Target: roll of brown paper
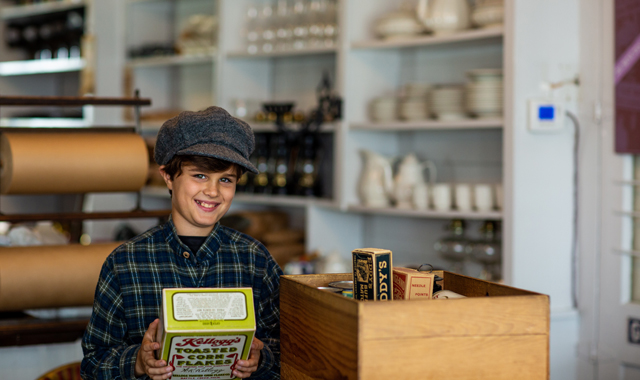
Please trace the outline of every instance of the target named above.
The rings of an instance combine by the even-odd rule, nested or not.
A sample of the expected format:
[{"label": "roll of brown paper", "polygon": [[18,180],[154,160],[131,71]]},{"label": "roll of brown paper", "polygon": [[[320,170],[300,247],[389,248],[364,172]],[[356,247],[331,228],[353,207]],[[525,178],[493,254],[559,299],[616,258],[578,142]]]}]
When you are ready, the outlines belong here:
[{"label": "roll of brown paper", "polygon": [[142,137],[133,133],[30,133],[9,132],[1,134],[0,143],[0,161],[2,165],[0,172],[0,194],[51,194],[96,192],[137,191],[145,184],[148,173],[148,155],[146,145]]},{"label": "roll of brown paper", "polygon": [[67,307],[92,305],[100,270],[106,258],[120,243],[105,243],[86,246],[78,245],[11,247],[0,248],[0,311],[16,311],[28,309]]}]

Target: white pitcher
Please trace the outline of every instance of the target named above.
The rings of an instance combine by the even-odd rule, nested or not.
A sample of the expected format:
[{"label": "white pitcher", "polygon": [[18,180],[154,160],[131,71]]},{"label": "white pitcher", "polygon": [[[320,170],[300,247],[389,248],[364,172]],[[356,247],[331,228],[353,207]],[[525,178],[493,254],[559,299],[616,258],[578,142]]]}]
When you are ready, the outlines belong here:
[{"label": "white pitcher", "polygon": [[363,149],[360,152],[363,159],[363,167],[358,187],[358,193],[361,202],[364,206],[376,208],[388,207],[390,203],[389,197],[392,191],[392,168],[391,159],[369,150]]},{"label": "white pitcher", "polygon": [[435,182],[437,175],[436,166],[430,161],[420,162],[415,154],[411,153],[403,158],[398,168],[398,171],[394,178],[394,184],[393,195],[396,203],[396,207],[400,208],[409,209],[413,208],[414,203],[413,196],[414,189],[419,185],[425,185],[423,172],[428,169],[428,179],[430,183]]},{"label": "white pitcher", "polygon": [[471,12],[468,0],[419,0],[417,7],[417,17],[425,26],[429,30],[438,35],[449,34],[470,28],[470,14]]}]

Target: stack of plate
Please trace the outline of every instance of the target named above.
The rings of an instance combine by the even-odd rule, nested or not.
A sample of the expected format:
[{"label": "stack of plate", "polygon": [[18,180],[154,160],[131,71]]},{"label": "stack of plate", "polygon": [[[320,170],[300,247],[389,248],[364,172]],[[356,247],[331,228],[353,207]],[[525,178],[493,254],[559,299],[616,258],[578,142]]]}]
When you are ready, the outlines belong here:
[{"label": "stack of plate", "polygon": [[428,95],[432,87],[429,83],[411,82],[413,83],[408,83],[404,85],[404,89],[403,92],[406,97],[422,97],[426,98]]},{"label": "stack of plate", "polygon": [[427,100],[422,97],[407,97],[400,99],[399,108],[398,106],[399,117],[404,120],[411,121],[424,120],[428,118],[428,113]]},{"label": "stack of plate", "polygon": [[394,96],[384,96],[376,98],[371,102],[370,107],[370,116],[373,121],[380,122],[387,122],[396,120],[397,116],[397,98]]},{"label": "stack of plate", "polygon": [[404,120],[411,121],[425,120],[429,118],[428,96],[431,85],[424,83],[410,83],[405,85],[403,93],[405,95],[399,100],[398,113],[400,118]]},{"label": "stack of plate", "polygon": [[488,118],[501,117],[503,112],[503,90],[502,69],[479,69],[470,71],[467,74],[470,80],[466,88],[466,104],[468,112],[480,118]]},{"label": "stack of plate", "polygon": [[466,118],[466,112],[464,108],[464,100],[465,90],[464,86],[458,85],[445,85],[437,87],[431,91],[430,102],[430,107],[432,112],[438,120],[458,120]]}]

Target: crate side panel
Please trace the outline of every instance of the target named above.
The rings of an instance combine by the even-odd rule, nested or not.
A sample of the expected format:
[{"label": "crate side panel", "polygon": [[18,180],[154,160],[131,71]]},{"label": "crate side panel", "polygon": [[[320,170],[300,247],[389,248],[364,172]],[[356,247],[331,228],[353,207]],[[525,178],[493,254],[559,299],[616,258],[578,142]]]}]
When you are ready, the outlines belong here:
[{"label": "crate side panel", "polygon": [[328,286],[329,282],[340,281],[349,281],[353,280],[353,273],[346,273],[342,274],[320,274],[298,275],[285,275],[280,278],[296,282],[305,285],[309,287],[314,288],[321,286]]},{"label": "crate side panel", "polygon": [[538,380],[549,380],[549,362],[548,357],[549,339],[547,335],[524,335],[520,336],[457,337],[441,337],[425,339],[405,339],[375,340],[363,342],[361,359],[362,363],[361,367],[360,378],[370,380],[398,378],[433,379],[445,379]]},{"label": "crate side panel", "polygon": [[281,362],[281,379],[286,380],[313,380],[314,378],[296,369],[295,367],[291,366],[284,362]]},{"label": "crate side panel", "polygon": [[475,278],[444,271],[444,289],[448,290],[470,297],[484,297],[527,295],[538,295],[538,293],[481,280]]},{"label": "crate side panel", "polygon": [[549,304],[547,296],[518,296],[516,297],[492,297],[438,300],[405,300],[394,301],[387,304],[370,302],[363,305],[360,326],[363,339],[413,338],[445,336],[479,336],[502,335],[549,334]]},{"label": "crate side panel", "polygon": [[281,281],[280,296],[281,324],[281,359],[283,370],[283,379],[357,379],[358,355],[357,341],[358,325],[358,303],[339,295],[315,289],[314,287],[283,277]]}]

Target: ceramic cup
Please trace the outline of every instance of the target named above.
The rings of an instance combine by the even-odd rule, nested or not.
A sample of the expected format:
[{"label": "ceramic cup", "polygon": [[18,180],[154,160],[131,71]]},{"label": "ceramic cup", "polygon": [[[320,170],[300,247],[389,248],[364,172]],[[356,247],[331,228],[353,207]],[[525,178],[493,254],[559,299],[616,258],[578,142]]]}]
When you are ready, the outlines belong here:
[{"label": "ceramic cup", "polygon": [[499,211],[503,209],[503,189],[502,184],[496,184],[495,187],[495,203],[496,207]]},{"label": "ceramic cup", "polygon": [[450,211],[452,207],[452,188],[450,184],[446,183],[437,183],[432,186],[432,190],[433,204],[435,210],[440,211]]},{"label": "ceramic cup", "polygon": [[412,195],[413,205],[415,209],[420,210],[425,210],[429,208],[429,189],[427,183],[420,182],[414,186]]},{"label": "ceramic cup", "polygon": [[467,212],[472,211],[472,189],[471,185],[467,184],[456,184],[455,187],[455,203],[457,211]]},{"label": "ceramic cup", "polygon": [[492,186],[489,184],[478,184],[474,186],[474,203],[476,211],[485,212],[492,211],[494,207]]}]

